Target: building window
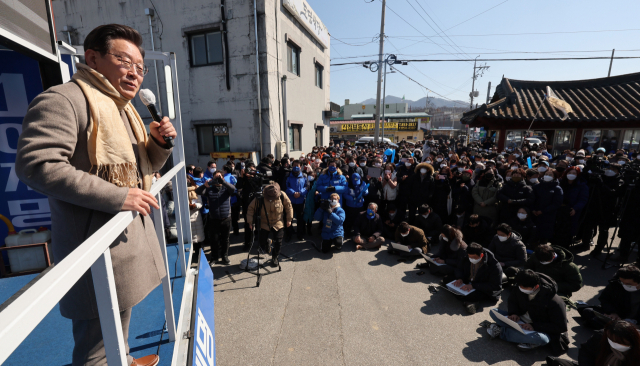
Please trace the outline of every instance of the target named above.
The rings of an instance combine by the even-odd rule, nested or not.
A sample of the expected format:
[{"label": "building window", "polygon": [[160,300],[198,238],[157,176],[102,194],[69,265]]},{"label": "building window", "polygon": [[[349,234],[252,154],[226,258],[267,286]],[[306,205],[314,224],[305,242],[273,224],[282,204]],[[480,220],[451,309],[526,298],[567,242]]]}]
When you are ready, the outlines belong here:
[{"label": "building window", "polygon": [[315,66],[315,85],[321,89],[323,88],[323,67],[320,65],[316,63]]},{"label": "building window", "polygon": [[302,129],[302,125],[296,124],[292,124],[289,128],[289,150],[292,151],[301,151],[302,139],[302,135],[301,131]]},{"label": "building window", "polygon": [[300,49],[291,43],[287,43],[287,63],[288,71],[300,76],[300,65],[299,61],[300,57]]},{"label": "building window", "polygon": [[315,145],[319,147],[322,146],[323,146],[323,128],[321,127],[316,127],[315,140]]},{"label": "building window", "polygon": [[200,155],[208,155],[212,152],[229,152],[230,150],[228,126],[223,124],[217,125],[196,125],[196,132],[198,144],[198,150]]},{"label": "building window", "polygon": [[189,36],[191,65],[195,66],[214,65],[223,63],[222,41],[221,32],[217,31],[211,32],[197,34],[193,34]]}]

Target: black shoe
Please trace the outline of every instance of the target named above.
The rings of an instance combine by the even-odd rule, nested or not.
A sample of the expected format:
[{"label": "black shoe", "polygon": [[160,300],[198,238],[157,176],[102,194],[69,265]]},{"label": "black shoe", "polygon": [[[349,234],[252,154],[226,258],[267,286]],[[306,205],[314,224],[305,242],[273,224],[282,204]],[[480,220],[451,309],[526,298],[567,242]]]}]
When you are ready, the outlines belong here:
[{"label": "black shoe", "polygon": [[223,256],[221,260],[218,262],[221,264],[228,265],[230,264],[230,260],[229,260],[228,256]]},{"label": "black shoe", "polygon": [[423,263],[420,263],[416,265],[416,268],[421,269],[428,269],[429,267],[429,263],[425,263],[427,262]]},{"label": "black shoe", "polygon": [[592,250],[589,254],[590,256],[595,258],[599,257],[602,253],[602,251],[597,249]]},{"label": "black shoe", "polygon": [[468,302],[464,302],[464,305],[467,312],[472,315],[477,313],[477,303]]},{"label": "black shoe", "polygon": [[392,247],[391,248],[390,246],[387,250],[388,254],[396,254],[395,248],[394,250]]},{"label": "black shoe", "polygon": [[271,263],[271,267],[275,267],[274,268],[279,266],[279,261],[277,256],[273,256],[275,257],[272,257]]}]

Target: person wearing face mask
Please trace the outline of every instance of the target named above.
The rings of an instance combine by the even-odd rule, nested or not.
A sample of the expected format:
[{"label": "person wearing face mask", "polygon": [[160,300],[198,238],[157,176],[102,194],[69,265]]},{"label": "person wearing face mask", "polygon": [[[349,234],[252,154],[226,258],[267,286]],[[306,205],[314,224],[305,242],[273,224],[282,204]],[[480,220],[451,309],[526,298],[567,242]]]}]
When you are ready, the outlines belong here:
[{"label": "person wearing face mask", "polygon": [[[581,366],[632,366],[637,365],[640,358],[640,334],[634,324],[623,320],[609,322],[603,331],[599,331],[586,342],[580,346],[578,357],[578,364]],[[561,362],[556,365],[565,366]],[[553,366],[557,364],[551,364]]]},{"label": "person wearing face mask", "polygon": [[346,218],[343,226],[344,226],[345,235],[349,237],[351,233],[352,225],[364,207],[364,198],[367,194],[369,185],[363,181],[358,173],[353,173],[351,181],[351,188],[347,190],[343,196],[345,205]]},{"label": "person wearing face mask", "polygon": [[352,187],[351,182],[352,182],[351,177],[356,173],[361,177],[365,176],[364,175],[363,171],[360,166],[356,163],[356,158],[350,155],[346,157],[346,164],[343,168],[345,172],[346,170],[345,177],[345,178],[349,184],[349,187]]},{"label": "person wearing face mask", "polygon": [[474,202],[473,209],[473,213],[488,218],[491,222],[493,226],[496,223],[498,215],[498,202],[497,195],[502,186],[502,184],[497,180],[494,172],[490,167],[480,172],[478,182],[472,189],[471,194]]},{"label": "person wearing face mask", "polygon": [[[640,185],[637,185],[633,188],[628,188],[631,190],[628,194],[627,203],[624,207],[624,212],[621,213],[621,217],[618,234],[620,241],[618,248],[618,254],[611,259],[617,260],[622,263],[626,263],[629,257],[632,243],[636,241],[640,236]],[[640,255],[637,260],[640,261]]]},{"label": "person wearing face mask", "polygon": [[470,243],[466,249],[466,256],[463,256],[455,269],[453,274],[444,278],[442,283],[446,284],[455,281],[453,285],[465,291],[476,290],[465,296],[463,295],[455,295],[463,304],[466,310],[470,314],[474,314],[478,311],[482,311],[481,304],[494,304],[499,301],[502,290],[502,269],[491,251],[484,248],[479,243]]},{"label": "person wearing face mask", "polygon": [[[555,233],[556,237],[560,234],[566,234],[567,238],[558,242],[564,242],[568,243],[572,242],[572,238],[578,234],[578,227],[582,216],[582,212],[589,201],[589,187],[585,181],[581,176],[579,167],[572,167],[564,171],[560,180],[560,187],[563,191],[563,202],[558,212],[556,220],[558,227],[562,227],[566,229]],[[587,241],[587,249],[591,240],[590,236]],[[584,221],[583,225],[588,224]]]},{"label": "person wearing face mask", "polygon": [[538,238],[545,242],[554,238],[554,231],[557,213],[563,202],[563,191],[556,179],[558,176],[555,170],[551,168],[544,173],[543,181],[537,185],[533,187],[534,201],[532,208],[532,212],[538,231]]},{"label": "person wearing face mask", "polygon": [[398,193],[398,184],[394,167],[394,165],[390,163],[387,163],[382,174],[381,182],[382,184],[382,189],[381,194],[382,196],[381,207],[386,208],[390,203],[394,203],[398,207],[396,200]]},{"label": "person wearing face mask", "polygon": [[436,213],[433,210],[427,203],[421,205],[418,209],[418,215],[415,220],[415,226],[421,229],[424,233],[430,243],[438,240],[438,237],[442,230],[443,224],[441,217]]},{"label": "person wearing face mask", "polygon": [[319,200],[320,194],[317,190],[317,181],[315,172],[310,172],[307,177],[307,192],[303,212],[303,220],[305,224],[307,235],[312,236],[313,219]]},{"label": "person wearing face mask", "polygon": [[[561,297],[557,295],[557,285],[549,276],[529,270],[521,270],[516,276],[517,290],[511,292],[508,299],[508,310],[493,309],[490,313],[491,317],[496,323],[489,326],[486,332],[493,338],[499,338],[508,342],[517,343],[517,348],[521,351],[527,351],[544,345],[548,345],[553,355],[563,354],[569,348],[569,344],[566,308],[565,304]],[[523,323],[519,326],[532,333],[524,334],[512,328],[497,317],[496,312],[508,317],[511,321]]]},{"label": "person wearing face mask", "polygon": [[396,177],[398,184],[396,201],[395,203],[397,208],[401,211],[406,211],[409,201],[413,201],[412,192],[412,177],[414,176],[413,159],[410,155],[404,154],[400,162],[396,168]]},{"label": "person wearing face mask", "polygon": [[453,202],[454,206],[462,207],[467,214],[467,216],[473,211],[474,200],[472,196],[472,191],[476,184],[476,182],[471,178],[473,171],[469,169],[464,169],[460,174],[451,185]]},{"label": "person wearing face mask", "polygon": [[342,195],[347,191],[348,187],[347,181],[339,168],[338,170],[336,161],[332,159],[328,163],[328,167],[323,170],[321,175],[318,178],[317,189],[321,194],[321,199],[328,199],[332,193],[337,193],[340,198],[340,202],[342,202]]},{"label": "person wearing face mask", "polygon": [[[394,234],[395,242],[409,247],[410,251],[407,255],[412,256],[419,256],[423,253],[428,253],[429,249],[429,244],[427,239],[422,230],[414,226],[410,225],[405,221],[402,221],[398,226]],[[396,252],[389,244],[388,249],[388,254],[395,254]]]},{"label": "person wearing face mask", "polygon": [[471,214],[468,221],[464,227],[462,231],[465,242],[475,242],[480,244],[484,246],[489,246],[490,241],[493,237],[493,233],[491,229],[491,224],[489,219],[476,214]]},{"label": "person wearing face mask", "polygon": [[[412,177],[411,178],[410,184],[406,198],[409,202],[408,207],[408,222],[415,224],[416,220],[415,214],[418,208],[423,205],[431,202],[434,192],[434,170],[433,166],[427,163],[421,163],[416,166]],[[400,192],[404,189],[401,187]]]},{"label": "person wearing face mask", "polygon": [[526,247],[522,241],[519,233],[513,231],[509,225],[504,223],[497,226],[496,230],[496,234],[491,241],[489,245],[489,250],[493,253],[508,277],[512,277],[518,271],[514,269],[523,266],[527,259]]},{"label": "person wearing face mask", "polygon": [[429,267],[430,272],[435,275],[440,275],[445,276],[454,274],[456,268],[463,258],[467,256],[466,250],[467,246],[463,239],[463,235],[461,231],[452,227],[449,225],[444,225],[441,232],[438,237],[439,242],[437,252],[431,257],[434,261],[442,265],[429,264],[429,262],[422,263],[417,266],[420,268]]},{"label": "person wearing face mask", "polygon": [[554,280],[559,288],[557,292],[559,296],[569,297],[583,287],[583,282],[579,267],[573,261],[574,256],[570,251],[559,246],[553,246],[549,244],[542,244],[537,247],[532,255],[528,259],[524,268],[532,270],[536,272],[545,274]]},{"label": "person wearing face mask", "polygon": [[598,257],[608,242],[609,236],[609,228],[617,225],[617,214],[621,207],[621,201],[625,193],[626,185],[619,175],[620,165],[611,162],[605,169],[600,191],[600,214],[597,218],[598,230],[598,237],[596,247],[591,251],[590,255],[594,257]]},{"label": "person wearing face mask", "polygon": [[383,236],[386,238],[395,238],[395,233],[398,227],[406,219],[405,215],[399,212],[394,204],[389,204],[386,209],[381,215],[381,219],[383,223]]},{"label": "person wearing face mask", "polygon": [[592,305],[584,306],[579,306],[578,310],[586,326],[593,329],[602,329],[608,322],[596,316],[594,312],[604,315],[612,320],[628,320],[640,325],[640,290],[640,269],[634,265],[628,265],[619,269],[616,274],[602,292],[598,299],[601,305],[596,306]]},{"label": "person wearing face mask", "polygon": [[[303,218],[305,201],[307,193],[307,175],[301,171],[301,169],[299,161],[294,161],[292,165],[292,170],[286,180],[286,193],[291,202],[295,218],[297,223],[297,239],[300,241],[304,239],[305,227],[305,222]],[[287,230],[285,242],[293,233],[293,224]]]},{"label": "person wearing face mask", "polygon": [[[233,230],[234,236],[239,236],[239,225],[238,223],[240,214],[240,210],[241,206],[238,197],[238,189],[236,189],[230,200],[231,208],[231,222]],[[235,187],[237,186],[238,182],[237,177],[234,173],[234,166],[232,162],[231,162],[224,165],[222,170],[223,174],[224,180]]]},{"label": "person wearing face mask", "polygon": [[532,188],[526,185],[524,181],[525,172],[521,169],[511,171],[511,180],[507,179],[507,181],[503,186],[498,193],[498,198],[500,205],[500,222],[506,222],[516,215],[517,210],[521,207],[531,207],[534,202],[534,196]]},{"label": "person wearing face mask", "polygon": [[217,164],[213,160],[208,162],[206,171],[204,171],[204,175],[203,177],[204,179],[203,184],[205,180],[206,181],[213,179],[213,176],[214,174],[217,170]]},{"label": "person wearing face mask", "polygon": [[356,250],[371,249],[378,250],[385,241],[383,235],[383,224],[380,215],[377,213],[378,207],[376,203],[370,203],[366,211],[359,213],[356,217],[354,228],[353,236],[352,240],[356,243]]},{"label": "person wearing face mask", "polygon": [[526,177],[525,182],[528,185],[533,188],[541,182],[540,176],[538,171],[534,169],[527,169],[525,172]]},{"label": "person wearing face mask", "polygon": [[539,242],[537,235],[537,228],[533,219],[533,216],[528,208],[522,206],[517,212],[516,216],[506,223],[513,229],[511,230],[520,234],[522,241],[529,250],[534,250],[537,246]]},{"label": "person wearing face mask", "polygon": [[314,217],[315,220],[320,222],[321,228],[321,238],[322,236],[321,251],[324,253],[328,253],[333,245],[337,250],[341,250],[343,242],[344,234],[343,224],[345,219],[345,212],[340,206],[340,196],[336,193],[332,193],[327,201],[323,201],[320,208],[316,210]]}]

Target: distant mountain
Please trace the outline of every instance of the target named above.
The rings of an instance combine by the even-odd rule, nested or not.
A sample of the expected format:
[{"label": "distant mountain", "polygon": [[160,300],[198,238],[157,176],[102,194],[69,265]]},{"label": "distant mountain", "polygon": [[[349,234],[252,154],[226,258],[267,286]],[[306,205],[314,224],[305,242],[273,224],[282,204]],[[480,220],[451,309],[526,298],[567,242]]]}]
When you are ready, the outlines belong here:
[{"label": "distant mountain", "polygon": [[[424,108],[426,103],[426,96],[416,101],[408,100],[403,101],[401,97],[399,97],[388,95],[385,99],[385,104],[398,103],[407,103],[413,108]],[[460,101],[456,101],[456,102],[440,98],[430,97],[431,105],[436,108],[445,107],[463,107],[469,104],[468,102]],[[376,100],[374,98],[370,98],[360,103],[363,104],[375,104]]]}]

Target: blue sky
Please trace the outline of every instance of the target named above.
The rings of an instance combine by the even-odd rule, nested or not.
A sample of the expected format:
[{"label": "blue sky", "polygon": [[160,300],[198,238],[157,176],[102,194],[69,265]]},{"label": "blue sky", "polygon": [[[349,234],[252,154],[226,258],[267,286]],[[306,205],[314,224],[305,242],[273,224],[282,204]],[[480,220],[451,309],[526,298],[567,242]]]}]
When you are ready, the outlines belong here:
[{"label": "blue sky", "polygon": [[[387,0],[385,53],[396,53],[399,59],[429,58],[434,59],[485,58],[586,57],[602,56],[609,57],[612,49],[616,48],[616,56],[640,56],[640,1],[549,0],[535,1],[513,0],[491,0],[481,1],[459,0],[438,1],[428,0]],[[363,0],[307,0],[331,33],[331,63],[377,60],[378,42],[367,43],[380,32],[381,0],[368,3]],[[533,80],[570,80],[606,77],[610,60],[590,60],[586,61],[496,61],[487,63],[490,68],[475,84],[480,96],[475,100],[481,104],[486,100],[488,82],[492,82],[492,92],[503,76],[514,79]],[[415,62],[405,66],[398,66],[399,70],[426,87],[449,98],[468,102],[471,88],[473,62],[420,63]],[[331,101],[342,105],[347,98],[356,103],[376,96],[376,74],[360,66],[331,66]],[[387,95],[403,96],[414,101],[426,96],[427,91],[397,72],[388,76]],[[612,75],[640,72],[640,59],[613,61]],[[521,33],[552,33],[556,34],[494,35],[488,34],[517,34]],[[458,24],[497,5],[498,6],[462,24]],[[447,35],[427,39],[441,30]],[[505,53],[506,52],[538,52],[565,51],[552,53]],[[599,32],[604,30],[628,30],[612,32]],[[431,21],[422,8],[432,17],[436,24]],[[603,51],[599,52],[571,52],[567,51]],[[365,56],[360,58],[346,57]]]}]

